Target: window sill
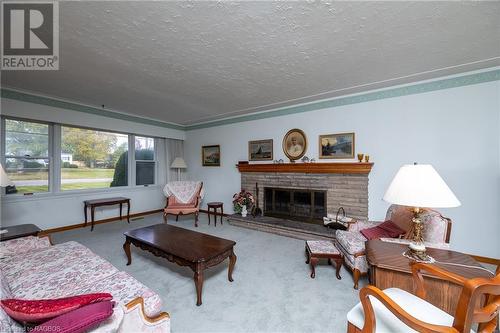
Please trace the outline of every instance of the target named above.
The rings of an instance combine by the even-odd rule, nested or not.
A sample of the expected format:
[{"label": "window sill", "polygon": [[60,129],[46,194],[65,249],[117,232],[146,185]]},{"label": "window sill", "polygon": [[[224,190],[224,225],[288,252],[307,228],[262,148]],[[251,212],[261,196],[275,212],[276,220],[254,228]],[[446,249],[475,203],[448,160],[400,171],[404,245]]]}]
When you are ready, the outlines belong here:
[{"label": "window sill", "polygon": [[118,192],[123,192],[151,190],[157,190],[163,188],[159,185],[151,185],[147,186],[126,186],[113,188],[93,189],[71,190],[58,192],[40,193],[36,193],[32,195],[28,195],[12,194],[8,195],[2,194],[2,202],[8,203],[15,202],[37,201],[40,200],[49,200],[58,198],[73,197],[79,197],[84,196],[104,194],[108,193],[110,194]]}]

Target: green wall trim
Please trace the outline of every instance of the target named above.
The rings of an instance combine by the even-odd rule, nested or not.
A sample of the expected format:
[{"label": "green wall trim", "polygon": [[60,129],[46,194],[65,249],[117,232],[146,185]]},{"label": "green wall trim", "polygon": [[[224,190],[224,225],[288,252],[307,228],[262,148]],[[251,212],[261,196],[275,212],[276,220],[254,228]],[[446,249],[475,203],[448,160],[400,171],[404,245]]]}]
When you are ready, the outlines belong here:
[{"label": "green wall trim", "polygon": [[181,130],[185,130],[185,126],[164,122],[157,120],[153,120],[120,113],[82,105],[46,97],[39,96],[13,90],[2,88],[1,91],[1,97],[16,100],[55,107],[65,109],[96,115],[102,116],[110,118],[123,120],[172,129]]},{"label": "green wall trim", "polygon": [[302,105],[286,107],[270,111],[254,114],[240,116],[226,119],[186,126],[186,130],[193,130],[231,124],[241,122],[263,119],[324,109],[384,99],[417,94],[471,85],[500,80],[500,69],[490,71],[461,76],[405,86],[396,88],[391,88],[379,91],[367,93],[362,93],[357,95],[344,97],[338,97],[333,99],[314,102]]},{"label": "green wall trim", "polygon": [[427,82],[407,85],[402,87],[384,89],[375,92],[363,93],[353,96],[341,97],[294,106],[286,107],[254,114],[244,115],[226,119],[186,126],[128,115],[83,105],[35,95],[4,88],[1,89],[1,97],[21,101],[44,105],[118,119],[166,128],[186,131],[213,127],[243,122],[276,117],[312,111],[328,108],[331,108],[383,99],[423,93],[495,81],[500,81],[500,69]]}]

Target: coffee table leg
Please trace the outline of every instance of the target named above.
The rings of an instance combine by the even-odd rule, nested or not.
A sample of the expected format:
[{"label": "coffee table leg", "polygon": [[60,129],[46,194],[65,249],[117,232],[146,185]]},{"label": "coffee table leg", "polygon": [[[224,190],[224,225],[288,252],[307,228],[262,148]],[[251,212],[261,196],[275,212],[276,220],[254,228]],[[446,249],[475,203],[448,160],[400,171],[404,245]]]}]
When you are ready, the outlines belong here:
[{"label": "coffee table leg", "polygon": [[305,250],[306,258],[306,262],[304,263],[309,264],[310,262],[310,256],[309,252],[307,248],[307,246],[306,246]]},{"label": "coffee table leg", "polygon": [[335,259],[336,265],[336,275],[337,279],[341,280],[340,271],[341,268],[343,263],[343,259],[341,258],[339,259]]},{"label": "coffee table leg", "polygon": [[311,278],[315,278],[315,267],[318,261],[318,258],[316,258],[311,256],[309,260],[310,261],[311,273]]},{"label": "coffee table leg", "polygon": [[228,279],[230,282],[234,282],[233,281],[232,275],[237,258],[237,256],[232,252],[229,258],[230,262],[229,263],[228,275]]},{"label": "coffee table leg", "polygon": [[197,297],[197,301],[196,305],[199,306],[202,304],[202,296],[203,276],[203,271],[200,265],[197,265],[196,270],[194,276],[194,280],[196,288]]},{"label": "coffee table leg", "polygon": [[130,245],[131,243],[127,238],[124,244],[123,243],[123,248],[126,254],[128,259],[127,264],[128,265],[132,264],[131,263],[131,254]]}]

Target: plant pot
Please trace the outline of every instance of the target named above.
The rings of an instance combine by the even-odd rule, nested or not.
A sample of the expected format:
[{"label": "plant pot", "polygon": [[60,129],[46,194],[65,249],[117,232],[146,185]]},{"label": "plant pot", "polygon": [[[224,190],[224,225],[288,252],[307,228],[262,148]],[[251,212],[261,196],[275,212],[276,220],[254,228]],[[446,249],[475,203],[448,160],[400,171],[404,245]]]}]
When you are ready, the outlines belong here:
[{"label": "plant pot", "polygon": [[247,213],[247,209],[246,205],[243,205],[242,208],[241,213],[242,217],[246,217],[248,212]]}]

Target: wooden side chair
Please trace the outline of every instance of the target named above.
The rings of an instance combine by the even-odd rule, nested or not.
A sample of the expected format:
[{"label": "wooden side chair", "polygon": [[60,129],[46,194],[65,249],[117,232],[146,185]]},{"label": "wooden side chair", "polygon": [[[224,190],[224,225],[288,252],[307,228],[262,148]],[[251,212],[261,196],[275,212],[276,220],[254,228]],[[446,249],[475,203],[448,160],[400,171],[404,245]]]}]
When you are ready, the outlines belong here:
[{"label": "wooden side chair", "polygon": [[[412,272],[416,287],[416,296],[405,291],[395,288],[390,288],[383,291],[373,286],[364,287],[360,292],[361,301],[347,314],[348,324],[347,333],[417,332],[428,333],[469,333],[473,324],[479,324],[477,332],[490,333],[495,331],[500,307],[500,272],[498,268],[494,277],[490,278],[476,278],[468,280],[458,275],[451,273],[432,264],[417,263],[412,266]],[[424,300],[426,292],[422,272],[427,272],[463,286],[455,314],[452,316]]]},{"label": "wooden side chair", "polygon": [[198,220],[201,201],[201,196],[203,188],[203,182],[201,182],[199,187],[196,193],[192,198],[190,202],[183,203],[174,196],[176,195],[171,195],[167,197],[163,215],[164,221],[166,223],[168,222],[167,217],[169,215],[176,215],[176,221],[178,221],[179,215],[186,215],[195,214],[195,227],[198,227]]}]

